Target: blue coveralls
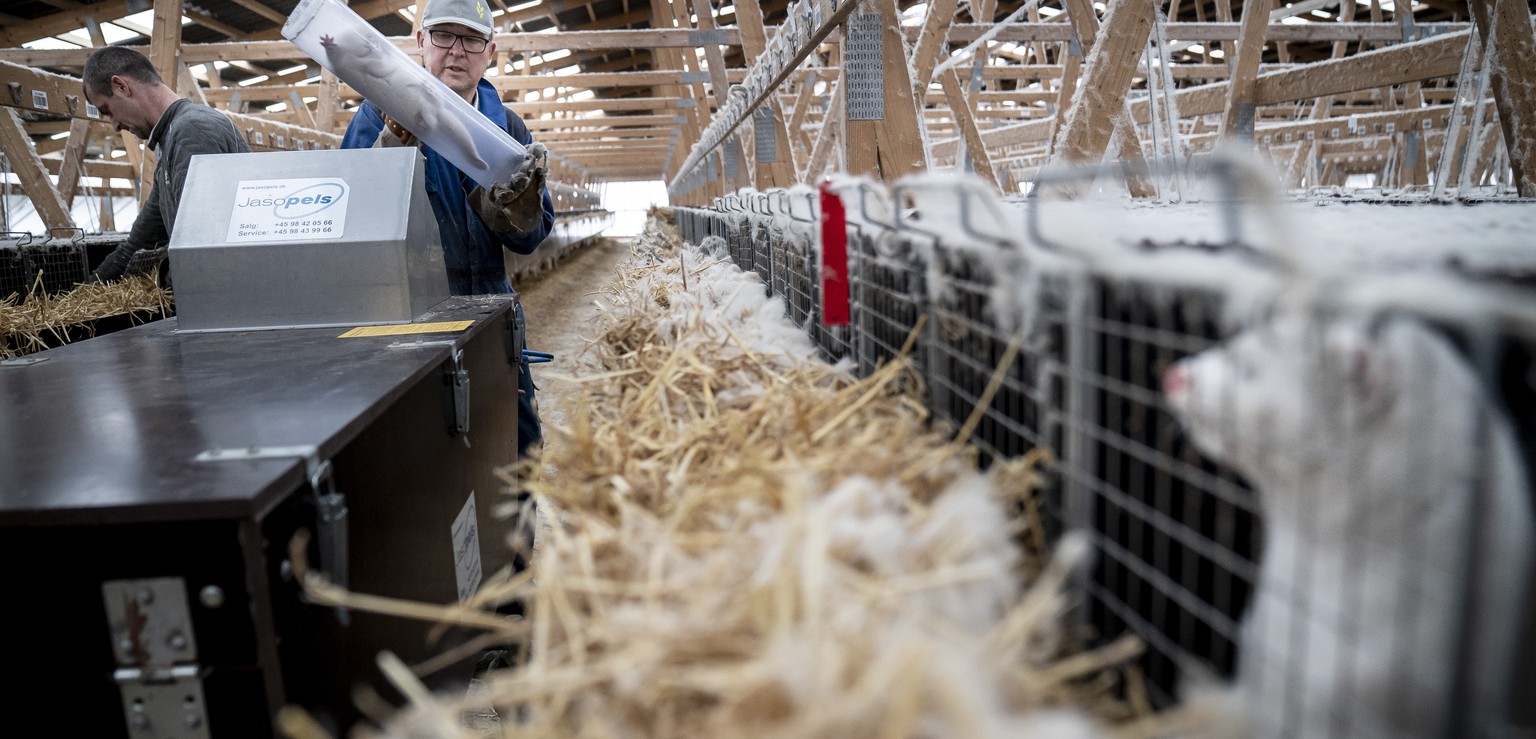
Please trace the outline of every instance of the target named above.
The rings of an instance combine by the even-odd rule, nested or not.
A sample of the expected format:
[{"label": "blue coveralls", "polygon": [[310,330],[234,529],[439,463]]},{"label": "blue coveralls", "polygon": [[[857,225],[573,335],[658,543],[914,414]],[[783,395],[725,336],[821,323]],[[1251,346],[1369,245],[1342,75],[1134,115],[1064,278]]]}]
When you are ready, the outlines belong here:
[{"label": "blue coveralls", "polygon": [[[503,248],[519,254],[531,254],[551,231],[554,218],[553,204],[546,188],[542,195],[543,216],[537,228],[525,235],[491,232],[469,204],[467,195],[477,185],[450,162],[429,147],[423,146],[427,194],[439,226],[450,288],[452,295],[514,293],[505,271]],[[532,143],[532,138],[521,118],[501,104],[497,91],[489,82],[482,80],[478,83],[477,110],[525,146]],[[541,439],[540,423],[533,405],[535,389],[527,364],[519,363],[518,423],[519,427],[518,451],[521,458],[530,446]],[[364,103],[353,117],[342,140],[342,148],[369,148],[375,143],[384,124],[379,112],[371,103]],[[517,322],[524,322],[522,308],[520,302],[515,306]]]}]

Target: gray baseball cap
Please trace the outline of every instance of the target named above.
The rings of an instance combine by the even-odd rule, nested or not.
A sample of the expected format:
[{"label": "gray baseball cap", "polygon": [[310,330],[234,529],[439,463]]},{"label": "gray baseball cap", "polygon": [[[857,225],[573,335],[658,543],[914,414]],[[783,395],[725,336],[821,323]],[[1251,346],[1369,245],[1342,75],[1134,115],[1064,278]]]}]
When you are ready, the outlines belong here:
[{"label": "gray baseball cap", "polygon": [[494,35],[491,19],[491,12],[485,0],[429,0],[424,8],[420,26],[425,29],[441,24],[458,23],[490,36]]}]

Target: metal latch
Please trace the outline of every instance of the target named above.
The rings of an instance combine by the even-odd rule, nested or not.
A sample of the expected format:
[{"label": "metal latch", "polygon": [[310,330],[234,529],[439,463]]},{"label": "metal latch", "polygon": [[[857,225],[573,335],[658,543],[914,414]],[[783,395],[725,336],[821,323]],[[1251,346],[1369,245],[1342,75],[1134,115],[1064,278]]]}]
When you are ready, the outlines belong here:
[{"label": "metal latch", "polygon": [[509,364],[520,364],[523,360],[522,350],[525,345],[525,326],[523,321],[518,320],[519,316],[515,310],[508,318],[506,322],[506,356]]},{"label": "metal latch", "polygon": [[[336,491],[332,471],[331,463],[327,460],[322,462],[311,472],[310,481],[315,497],[319,549],[321,570],[327,574],[335,584],[343,588],[348,587],[349,569],[348,549],[349,539],[348,511],[344,495]],[[344,625],[348,620],[345,609],[338,609],[338,615]]]},{"label": "metal latch", "polygon": [[[469,427],[469,387],[470,379],[468,370],[464,367],[462,349],[453,341],[424,341],[419,340],[410,342],[392,342],[386,348],[415,348],[437,346],[447,346],[451,348],[451,361],[444,374],[444,385],[450,390],[445,406],[445,417],[447,428],[451,434],[462,435],[465,447],[471,447],[468,435]],[[510,362],[516,347],[520,347],[520,333],[513,333],[509,340],[513,343],[507,348]]]},{"label": "metal latch", "polygon": [[102,591],[114,657],[118,667],[112,675],[120,691],[125,720],[132,736],[144,736],[204,739],[210,736],[194,632],[183,578],[168,577],[103,582]]},{"label": "metal latch", "polygon": [[453,351],[451,363],[445,375],[445,383],[449,386],[451,393],[452,416],[450,423],[450,431],[455,434],[462,434],[466,448],[470,445],[468,436],[469,424],[470,402],[469,398],[470,382],[469,372],[463,365],[462,351],[456,347]]},{"label": "metal latch", "polygon": [[[335,489],[331,462],[320,459],[317,447],[310,445],[208,449],[198,454],[193,460],[200,462],[214,462],[271,459],[299,458],[304,461],[307,479],[313,492],[316,511],[316,527],[319,552],[319,569],[336,585],[345,589],[349,583],[349,558],[348,554],[349,526],[345,496]],[[349,615],[345,608],[337,608],[338,621],[344,625],[351,623]]]}]

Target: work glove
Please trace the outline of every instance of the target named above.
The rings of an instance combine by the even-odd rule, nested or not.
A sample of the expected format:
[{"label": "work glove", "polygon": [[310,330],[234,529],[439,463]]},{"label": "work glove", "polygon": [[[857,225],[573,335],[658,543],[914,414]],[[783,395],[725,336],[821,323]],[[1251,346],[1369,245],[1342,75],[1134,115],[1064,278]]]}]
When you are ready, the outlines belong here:
[{"label": "work glove", "polygon": [[518,169],[506,182],[497,184],[488,189],[477,185],[469,194],[469,202],[485,224],[492,232],[526,234],[538,227],[544,214],[542,196],[548,173],[546,148],[540,142],[528,145],[524,160]]},{"label": "work glove", "polygon": [[386,114],[380,113],[384,126],[375,142],[374,147],[381,147],[416,146],[419,142],[417,137],[398,122]]}]

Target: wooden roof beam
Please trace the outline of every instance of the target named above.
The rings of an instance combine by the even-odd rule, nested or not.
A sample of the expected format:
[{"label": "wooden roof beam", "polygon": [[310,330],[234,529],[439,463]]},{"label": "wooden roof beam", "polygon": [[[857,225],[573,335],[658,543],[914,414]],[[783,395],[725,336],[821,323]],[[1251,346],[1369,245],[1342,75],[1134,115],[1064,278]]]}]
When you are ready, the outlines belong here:
[{"label": "wooden roof beam", "polygon": [[[1256,78],[1254,100],[1259,106],[1358,91],[1405,82],[1455,76],[1459,72],[1460,58],[1467,41],[1467,31],[1463,31],[1414,42],[1370,51],[1342,59],[1297,66],[1261,75]],[[1221,112],[1229,82],[1222,81],[1179,90],[1175,94],[1176,105],[1184,118]],[[982,137],[990,148],[1046,140],[1050,134],[1050,121],[1032,121],[984,132]],[[1130,108],[1135,119],[1142,124],[1151,119],[1147,100],[1132,101]],[[954,144],[941,142],[932,147],[936,156],[952,156]]]},{"label": "wooden roof beam", "polygon": [[23,189],[31,200],[41,219],[48,228],[68,228],[73,226],[68,209],[55,185],[50,180],[47,172],[24,129],[21,119],[14,108],[6,107],[0,110],[0,149],[6,156]]},{"label": "wooden roof beam", "polygon": [[561,118],[525,118],[525,122],[530,130],[572,130],[613,128],[681,125],[683,116],[675,114],[660,114],[658,115],[629,115]]},{"label": "wooden roof beam", "polygon": [[1125,104],[1125,97],[1136,69],[1137,60],[1149,36],[1155,8],[1151,0],[1119,0],[1111,5],[1102,29],[1096,35],[1098,45],[1085,61],[1081,86],[1071,102],[1071,108],[1057,137],[1058,156],[1069,163],[1096,160],[1103,155]]},{"label": "wooden roof beam", "polygon": [[77,30],[86,24],[86,18],[93,18],[97,23],[113,21],[127,16],[144,9],[137,4],[131,10],[129,0],[107,0],[107,1],[60,12],[12,25],[8,23],[4,31],[0,31],[0,47],[19,47],[24,43]]},{"label": "wooden roof beam", "polygon": [[1478,39],[1494,38],[1494,43],[1485,62],[1492,75],[1492,87],[1516,188],[1522,197],[1536,197],[1536,41],[1527,4],[1521,0],[1469,0],[1469,6],[1479,29]]},{"label": "wooden roof beam", "polygon": [[287,16],[273,9],[259,0],[231,0],[236,4],[249,10],[277,24],[279,27],[286,22]]}]

